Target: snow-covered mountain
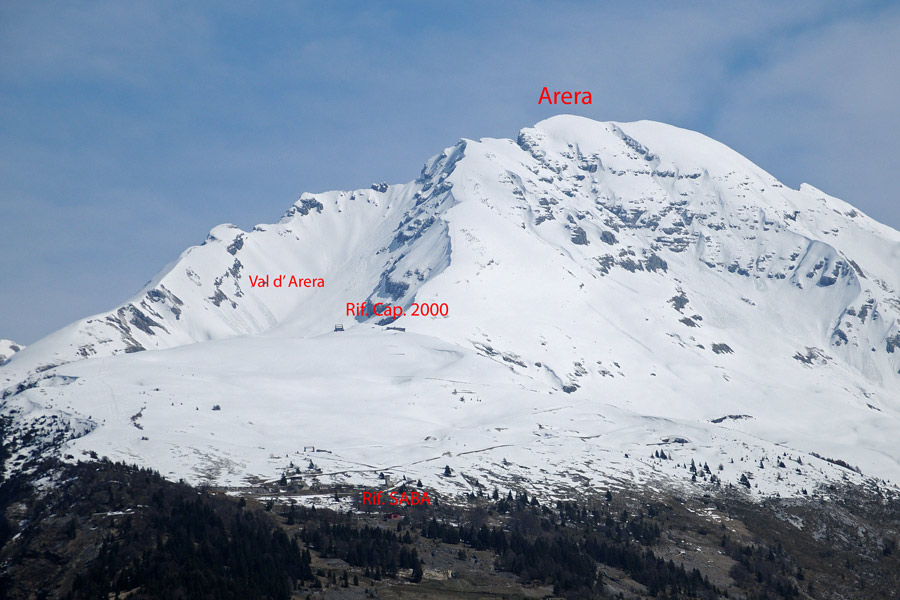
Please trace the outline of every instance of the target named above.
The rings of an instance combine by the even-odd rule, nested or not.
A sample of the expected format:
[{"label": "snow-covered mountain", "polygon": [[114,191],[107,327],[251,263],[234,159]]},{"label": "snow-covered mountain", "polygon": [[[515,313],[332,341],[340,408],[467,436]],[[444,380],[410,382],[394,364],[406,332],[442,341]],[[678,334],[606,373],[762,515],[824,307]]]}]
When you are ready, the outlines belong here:
[{"label": "snow-covered mountain", "polygon": [[[517,139],[462,140],[426,163],[419,178],[409,184],[301,196],[279,222],[245,231],[223,224],[152,279],[136,297],[111,311],[76,322],[16,354],[0,371],[4,414],[13,417],[21,447],[12,469],[39,446],[76,458],[91,452],[158,468],[171,477],[233,485],[279,476],[287,468],[309,478],[373,484],[379,471],[417,479],[446,490],[469,490],[477,482],[563,493],[607,485],[617,479],[707,488],[747,481],[754,493],[800,494],[827,480],[900,480],[900,233],[809,185],[793,191],[742,156],[701,134],[654,122],[604,123],[561,115],[521,131]],[[438,306],[447,316],[411,316],[415,303]],[[370,314],[377,303],[403,308],[403,317]],[[367,314],[347,315],[364,302]]]},{"label": "snow-covered mountain", "polygon": [[11,356],[25,347],[11,340],[5,339],[0,339],[0,364],[4,364]]}]

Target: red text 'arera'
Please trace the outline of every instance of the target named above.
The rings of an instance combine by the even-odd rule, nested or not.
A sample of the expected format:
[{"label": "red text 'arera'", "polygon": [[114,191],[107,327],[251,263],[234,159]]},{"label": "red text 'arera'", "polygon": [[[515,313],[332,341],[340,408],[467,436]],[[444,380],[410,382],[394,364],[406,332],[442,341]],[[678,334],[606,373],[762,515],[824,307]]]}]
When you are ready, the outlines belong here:
[{"label": "red text 'arera'", "polygon": [[538,104],[544,103],[545,99],[548,104],[567,104],[565,105],[577,104],[588,105],[592,104],[592,97],[589,91],[572,92],[568,91],[555,91],[551,94],[547,87],[543,87]]}]

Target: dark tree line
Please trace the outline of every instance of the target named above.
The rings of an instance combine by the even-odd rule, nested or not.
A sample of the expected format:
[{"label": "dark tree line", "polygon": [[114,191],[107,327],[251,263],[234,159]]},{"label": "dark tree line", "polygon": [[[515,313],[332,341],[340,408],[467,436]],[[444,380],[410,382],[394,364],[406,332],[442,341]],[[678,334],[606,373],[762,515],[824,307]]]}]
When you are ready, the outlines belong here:
[{"label": "dark tree line", "polygon": [[402,536],[395,530],[364,524],[361,528],[347,516],[326,516],[324,512],[313,509],[301,508],[299,517],[305,524],[301,536],[302,540],[311,548],[324,557],[340,558],[354,566],[366,568],[368,575],[376,579],[383,577],[397,577],[400,569],[411,569],[414,582],[422,579],[422,562],[415,547],[410,546],[413,541],[408,530]]},{"label": "dark tree line", "polygon": [[[400,524],[388,526],[354,514],[291,505],[280,510],[289,528],[280,527],[271,513],[246,507],[247,503],[166,481],[153,471],[102,462],[59,467],[62,473],[48,495],[30,506],[27,521],[41,525],[24,529],[12,547],[24,550],[5,554],[11,569],[35,556],[29,548],[46,547],[47,540],[64,540],[56,547],[96,547],[97,557],[83,562],[77,554],[52,558],[79,567],[74,577],[52,574],[44,580],[28,581],[29,589],[68,599],[128,597],[133,600],[157,598],[288,599],[302,581],[321,588],[320,576],[337,586],[337,572],[312,574],[311,551],[324,558],[340,558],[372,579],[407,577],[414,582],[422,580],[424,563],[416,548],[418,536],[465,548],[453,548],[460,560],[469,560],[467,550],[492,552],[494,568],[520,576],[523,581],[552,585],[556,594],[570,599],[602,597],[608,584],[602,572],[612,568],[645,587],[649,596],[666,599],[728,597],[697,570],[664,559],[656,552],[664,530],[676,526],[674,508],[660,503],[644,505],[632,514],[613,501],[611,492],[593,504],[560,501],[545,505],[524,492],[471,496],[467,507],[408,507]],[[729,574],[745,598],[799,598],[797,583],[805,578],[780,545],[742,545],[723,534],[721,550],[737,562]],[[28,485],[16,479],[0,484],[0,508],[24,500]],[[15,577],[1,574],[0,595],[14,589]],[[340,584],[349,587],[351,577],[344,571]],[[885,542],[883,555],[890,556],[894,548]],[[10,537],[0,521],[0,539]]]},{"label": "dark tree line", "polygon": [[3,548],[5,572],[0,575],[0,597],[19,598],[52,597],[75,599],[127,597],[131,600],[168,599],[289,599],[298,582],[313,579],[310,553],[301,551],[297,539],[291,539],[267,512],[250,510],[235,500],[165,480],[154,471],[104,461],[71,465],[48,464],[35,476],[54,474],[54,486],[37,495],[20,475],[0,485],[1,509],[14,502],[27,506],[26,523],[16,540]]},{"label": "dark tree line", "polygon": [[202,497],[190,501],[180,501],[164,516],[157,516],[155,547],[136,554],[132,549],[142,534],[126,522],[118,539],[104,542],[99,557],[87,572],[76,577],[69,599],[92,598],[141,588],[139,593],[128,598],[256,598],[289,599],[296,581],[312,579],[309,552],[301,552],[296,540],[291,541],[283,531],[248,511],[235,514],[228,525]]},{"label": "dark tree line", "polygon": [[511,493],[494,501],[497,512],[508,515],[508,528],[449,524],[432,518],[420,526],[423,537],[437,539],[449,544],[463,543],[476,550],[491,550],[497,557],[496,564],[499,569],[511,572],[526,580],[552,584],[557,594],[563,593],[570,597],[591,597],[603,592],[600,565],[618,568],[626,572],[634,580],[646,586],[652,595],[666,598],[697,597],[703,594],[719,594],[718,590],[695,569],[689,573],[681,566],[656,556],[649,547],[660,538],[660,527],[643,513],[631,517],[625,512],[615,518],[607,511],[589,509],[574,502],[558,502],[555,509],[540,504],[523,493],[514,498]]},{"label": "dark tree line", "polygon": [[788,576],[792,576],[802,581],[804,577],[802,569],[793,567],[780,544],[773,547],[762,545],[743,545],[734,541],[724,534],[721,543],[724,552],[738,563],[731,568],[729,574],[739,587],[751,587],[755,585],[773,590],[781,597],[789,600],[800,596],[800,592],[796,585]]}]

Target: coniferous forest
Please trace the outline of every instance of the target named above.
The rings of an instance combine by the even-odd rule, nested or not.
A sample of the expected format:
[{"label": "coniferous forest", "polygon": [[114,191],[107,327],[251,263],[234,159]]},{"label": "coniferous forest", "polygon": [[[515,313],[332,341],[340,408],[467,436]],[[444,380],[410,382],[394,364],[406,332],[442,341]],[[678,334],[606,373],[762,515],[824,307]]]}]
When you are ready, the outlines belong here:
[{"label": "coniferous forest", "polygon": [[[900,583],[900,562],[896,553],[897,501],[889,498],[867,505],[848,496],[824,509],[795,514],[787,521],[790,503],[766,505],[742,501],[738,493],[703,499],[693,509],[684,498],[644,496],[618,491],[576,501],[544,501],[523,490],[473,494],[454,503],[435,497],[434,505],[404,508],[401,514],[362,505],[359,490],[344,490],[344,510],[308,507],[279,492],[257,500],[171,482],[152,471],[102,460],[71,465],[47,462],[0,484],[1,598],[261,599],[373,597],[391,590],[416,590],[419,598],[443,598],[459,579],[473,590],[515,598],[551,596],[573,599],[612,597],[653,598],[890,598]],[[826,537],[819,541],[796,526],[797,518]],[[720,515],[713,520],[698,516],[703,510]]]}]

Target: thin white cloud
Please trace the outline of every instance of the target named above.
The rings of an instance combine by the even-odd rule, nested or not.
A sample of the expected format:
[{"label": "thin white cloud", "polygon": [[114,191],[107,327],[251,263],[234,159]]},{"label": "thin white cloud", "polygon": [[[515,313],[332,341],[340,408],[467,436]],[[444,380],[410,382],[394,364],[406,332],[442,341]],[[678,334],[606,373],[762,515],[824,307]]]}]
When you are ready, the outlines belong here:
[{"label": "thin white cloud", "polygon": [[713,134],[734,145],[793,185],[806,181],[857,206],[869,214],[894,226],[900,225],[900,208],[893,173],[900,151],[900,113],[896,110],[900,84],[900,11],[886,11],[870,17],[844,20],[782,40],[766,51],[766,60],[761,66],[735,81],[721,104]]}]

